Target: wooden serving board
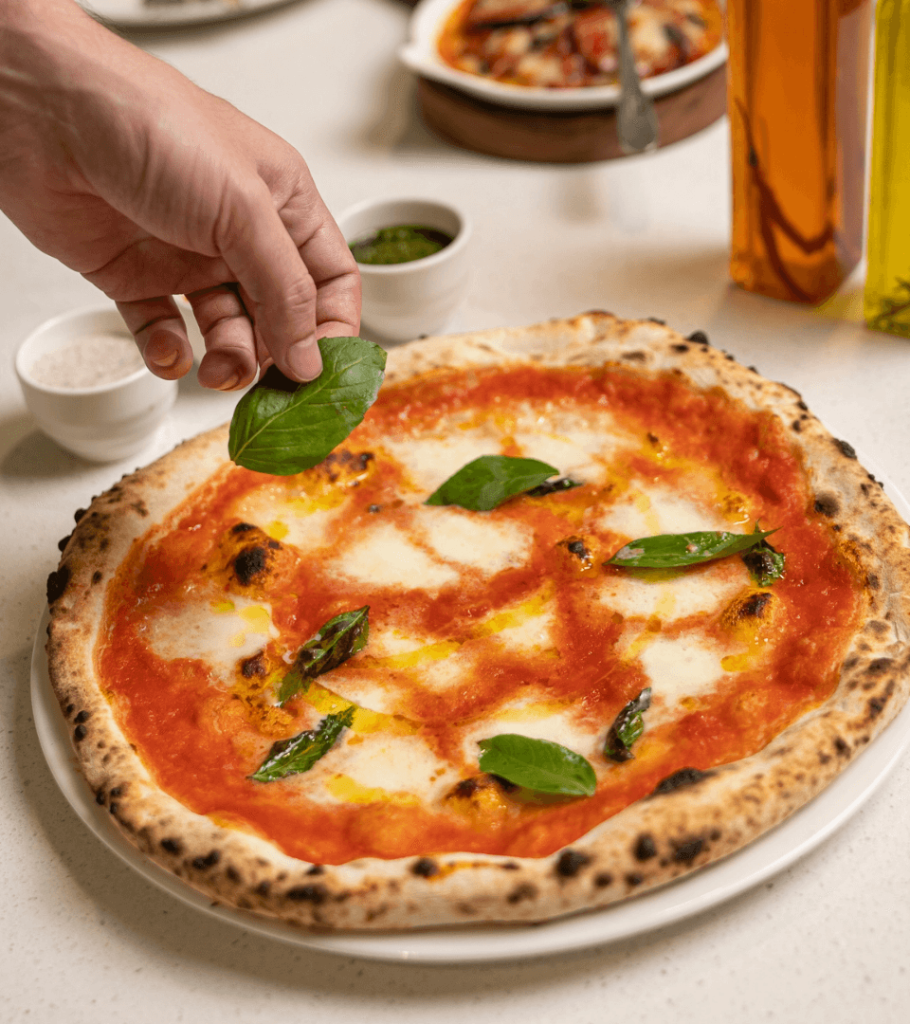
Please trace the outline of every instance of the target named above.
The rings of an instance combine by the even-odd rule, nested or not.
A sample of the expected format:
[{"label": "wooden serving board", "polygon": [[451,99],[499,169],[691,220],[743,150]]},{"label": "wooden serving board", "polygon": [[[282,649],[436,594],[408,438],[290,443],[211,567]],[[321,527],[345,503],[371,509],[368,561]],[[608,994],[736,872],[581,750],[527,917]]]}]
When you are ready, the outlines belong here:
[{"label": "wooden serving board", "polygon": [[[617,136],[615,108],[559,112],[524,109],[490,103],[419,76],[417,93],[420,116],[428,128],[445,141],[476,152],[511,159],[550,163],[579,163],[601,161],[626,155],[620,147]],[[675,92],[656,98],[660,147],[685,139],[716,121],[726,112],[726,67],[722,65],[703,78]]]}]

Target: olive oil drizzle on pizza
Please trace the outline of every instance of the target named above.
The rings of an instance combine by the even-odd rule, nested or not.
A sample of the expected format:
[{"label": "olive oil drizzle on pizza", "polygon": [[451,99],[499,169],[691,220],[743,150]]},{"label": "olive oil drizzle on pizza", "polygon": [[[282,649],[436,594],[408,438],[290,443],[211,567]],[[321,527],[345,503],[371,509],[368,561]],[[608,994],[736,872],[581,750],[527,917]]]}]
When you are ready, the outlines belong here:
[{"label": "olive oil drizzle on pizza", "polygon": [[[192,809],[268,837],[292,855],[321,864],[456,850],[539,857],[560,849],[682,768],[704,769],[751,754],[834,689],[840,646],[860,613],[855,582],[804,488],[798,457],[771,416],[747,411],[718,392],[698,392],[673,375],[634,376],[620,369],[524,367],[435,373],[385,390],[341,451],[302,475],[276,480],[228,467],[131,556],[107,596],[111,630],[97,658],[119,720],[162,786]],[[602,564],[634,537],[699,529],[742,531],[756,521],[774,523],[786,539],[787,571],[771,591],[757,586],[739,557],[679,570],[627,570]],[[596,792],[583,800],[516,789],[479,770],[479,741],[506,733],[559,743],[595,765]],[[542,459],[580,486],[510,501],[486,513],[423,504],[450,473],[480,453]],[[302,644],[335,615],[370,605],[370,645],[278,706],[277,692]],[[317,729],[321,719],[353,707],[348,728],[308,772],[265,785],[250,779],[276,742]],[[614,764],[602,755],[610,724],[650,686],[653,696],[631,760]],[[213,621],[227,640],[214,645]]]}]

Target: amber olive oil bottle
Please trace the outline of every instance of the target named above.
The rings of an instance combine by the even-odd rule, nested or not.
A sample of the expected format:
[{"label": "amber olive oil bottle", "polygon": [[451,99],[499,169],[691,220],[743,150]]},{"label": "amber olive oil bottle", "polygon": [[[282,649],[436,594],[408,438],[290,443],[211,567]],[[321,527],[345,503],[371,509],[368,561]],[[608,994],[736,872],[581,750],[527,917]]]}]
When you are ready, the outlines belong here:
[{"label": "amber olive oil bottle", "polygon": [[864,204],[866,112],[872,0],[728,0],[728,101],[731,136],[733,208],[730,273],[733,280],[747,290],[794,302],[819,303],[831,295],[861,259]]}]

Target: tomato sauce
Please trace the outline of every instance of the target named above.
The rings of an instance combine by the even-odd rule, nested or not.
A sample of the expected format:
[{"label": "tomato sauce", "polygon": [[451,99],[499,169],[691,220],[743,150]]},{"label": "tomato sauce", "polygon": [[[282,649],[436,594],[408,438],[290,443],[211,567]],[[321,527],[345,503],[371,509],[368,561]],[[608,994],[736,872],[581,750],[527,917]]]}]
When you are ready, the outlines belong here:
[{"label": "tomato sauce", "polygon": [[[436,371],[416,381],[387,386],[344,448],[371,456],[351,478],[329,463],[282,481],[232,466],[220,470],[155,532],[138,542],[107,593],[108,628],[96,654],[99,671],[123,730],[161,786],[193,811],[270,839],[289,854],[316,863],[341,863],[363,856],[389,858],[455,851],[524,856],[550,855],[655,788],[660,780],[683,768],[705,769],[747,757],[835,690],[843,649],[862,611],[861,587],[806,485],[800,458],[782,426],[770,414],[750,412],[718,390],[695,391],[677,374],[645,376],[618,368],[532,368]],[[521,497],[480,516],[529,528],[535,540],[525,561],[490,575],[466,570],[456,583],[433,589],[367,585],[332,571],[330,558],[380,516],[406,531],[421,506],[407,498],[407,470],[382,450],[384,439],[409,439],[443,423],[504,416],[527,401],[594,414],[606,408],[642,443],[616,477],[685,488],[686,465],[707,466],[753,522],[778,529],[773,542],[787,556],[786,573],[769,591],[778,611],[761,627],[762,662],[745,661],[712,692],[642,735],[631,760],[600,773],[597,793],[586,799],[554,798],[487,787],[477,800],[458,795],[430,803],[412,795],[329,802],[308,798],[305,774],[274,784],[250,780],[274,741],[292,736],[318,721],[313,694],[332,701],[332,672],[319,677],[310,694],[276,707],[274,676],[331,616],[369,604],[371,630],[406,621],[432,642],[457,644],[472,665],[461,685],[442,690],[419,685],[419,677],[371,655],[369,646],[356,657],[399,695],[402,710],[379,717],[380,725],[418,736],[445,765],[455,765],[463,780],[480,774],[462,750],[462,726],[533,689],[604,737],[617,713],[650,682],[638,658],[621,652],[625,617],[591,598],[598,581],[628,571],[601,564],[631,537],[591,532],[584,516],[611,499],[613,484],[582,486],[541,497]],[[163,658],[149,641],[149,621],[199,593],[229,600],[238,590],[225,567],[225,538],[238,523],[238,505],[265,488],[282,495],[327,493],[337,486],[345,490],[341,514],[328,526],[321,558],[300,555],[289,543],[275,548],[275,586],[263,588],[277,636],[263,642],[263,670],[238,670],[233,685],[219,684],[202,658]],[[551,649],[532,656],[495,641],[488,623],[525,602],[551,611]],[[644,627],[669,640],[697,629],[707,638],[724,637],[731,626],[721,615],[695,612],[664,622],[657,615]],[[591,557],[583,560],[566,547],[567,537],[580,533]]]}]

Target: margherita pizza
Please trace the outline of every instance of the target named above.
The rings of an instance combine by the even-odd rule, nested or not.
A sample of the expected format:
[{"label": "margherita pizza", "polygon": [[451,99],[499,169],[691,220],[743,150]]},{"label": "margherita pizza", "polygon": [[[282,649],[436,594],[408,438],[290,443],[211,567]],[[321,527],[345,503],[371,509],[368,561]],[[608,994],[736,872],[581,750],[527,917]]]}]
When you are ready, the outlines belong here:
[{"label": "margherita pizza", "polygon": [[308,926],[355,929],[412,927],[482,921],[537,921],[626,899],[736,851],[809,801],[879,733],[907,699],[910,624],[908,528],[848,444],[829,436],[795,392],[740,366],[697,333],[686,339],[661,324],[590,313],[567,321],[422,340],[391,351],[385,384],[360,426],[319,465],[282,478],[241,468],[227,458],[227,429],[206,433],[117,484],[81,514],[50,583],[50,673],[87,782],[127,838],[146,855],[216,901]]}]

